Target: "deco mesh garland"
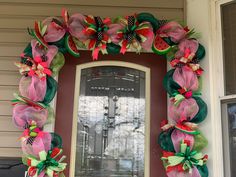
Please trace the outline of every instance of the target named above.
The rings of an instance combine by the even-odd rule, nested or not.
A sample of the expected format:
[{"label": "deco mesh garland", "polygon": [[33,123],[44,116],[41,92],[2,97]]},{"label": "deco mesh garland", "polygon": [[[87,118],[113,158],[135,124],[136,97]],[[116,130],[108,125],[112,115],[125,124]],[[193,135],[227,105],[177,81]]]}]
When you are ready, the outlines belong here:
[{"label": "deco mesh garland", "polygon": [[207,112],[207,106],[204,101],[200,98],[201,92],[201,77],[203,70],[198,63],[204,58],[205,53],[205,49],[197,40],[198,34],[174,21],[158,20],[151,14],[147,13],[142,13],[124,17],[119,17],[115,19],[96,17],[90,15],[74,14],[70,16],[66,10],[62,10],[62,18],[50,17],[42,21],[35,22],[34,29],[28,29],[29,33],[33,38],[20,56],[20,61],[15,63],[22,77],[19,84],[19,94],[15,94],[15,99],[12,101],[13,105],[13,121],[18,128],[24,130],[21,138],[21,142],[23,153],[23,161],[28,167],[28,176],[33,177],[63,177],[66,166],[63,162],[61,137],[57,134],[44,131],[43,126],[51,121],[54,116],[50,103],[54,98],[57,88],[57,83],[53,77],[57,75],[59,71],[63,66],[65,62],[64,54],[69,53],[75,57],[79,57],[79,49],[84,48],[92,51],[92,59],[97,61],[99,52],[103,54],[116,54],[120,53],[124,54],[128,51],[135,51],[138,53],[143,50],[152,51],[159,55],[164,55],[169,62],[172,68],[166,75],[164,79],[164,86],[170,97],[170,103],[168,109],[168,114],[172,124],[168,124],[167,119],[163,121],[161,127],[162,131],[158,138],[158,142],[163,151],[162,160],[168,177],[174,177],[178,176],[185,177],[208,177],[208,170],[206,166],[207,156],[200,153],[207,144],[207,141],[198,128],[198,124],[206,118]]}]

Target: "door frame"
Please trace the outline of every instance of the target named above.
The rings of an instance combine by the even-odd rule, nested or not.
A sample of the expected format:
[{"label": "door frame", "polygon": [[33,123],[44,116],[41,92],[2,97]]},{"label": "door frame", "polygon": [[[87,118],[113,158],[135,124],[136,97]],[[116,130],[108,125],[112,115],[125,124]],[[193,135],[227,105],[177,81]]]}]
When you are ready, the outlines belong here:
[{"label": "door frame", "polygon": [[69,54],[65,56],[67,61],[62,69],[59,74],[58,81],[59,87],[58,87],[56,116],[55,127],[55,133],[60,134],[64,141],[63,145],[64,153],[67,157],[64,162],[68,163],[68,167],[64,174],[69,177],[70,168],[71,148],[71,140],[73,124],[74,98],[76,74],[76,65],[82,65],[88,63],[94,63],[102,61],[106,61],[110,64],[114,61],[119,62],[117,61],[124,62],[125,67],[129,63],[135,64],[149,68],[151,77],[150,82],[150,126],[150,161],[149,165],[150,175],[149,177],[165,177],[166,173],[161,160],[161,149],[157,142],[157,138],[161,131],[159,126],[162,120],[167,118],[167,93],[163,86],[163,78],[165,77],[167,70],[167,65],[166,61],[163,56],[158,56],[152,53],[142,53],[138,55],[132,52],[129,52],[125,55],[121,54],[113,55],[101,55],[99,61],[91,61],[91,51],[81,51],[81,55],[80,60],[70,55]]},{"label": "door frame", "polygon": [[76,66],[76,73],[75,86],[74,99],[73,117],[72,134],[71,139],[70,170],[70,177],[73,177],[75,173],[76,152],[77,136],[77,129],[78,111],[80,90],[81,72],[82,69],[93,68],[91,67],[108,66],[113,66],[129,68],[136,69],[144,72],[145,74],[145,156],[144,177],[150,177],[150,118],[151,120],[150,113],[150,105],[151,81],[151,77],[150,68],[140,65],[128,62],[118,61],[99,61],[97,62],[93,62],[81,64]]}]

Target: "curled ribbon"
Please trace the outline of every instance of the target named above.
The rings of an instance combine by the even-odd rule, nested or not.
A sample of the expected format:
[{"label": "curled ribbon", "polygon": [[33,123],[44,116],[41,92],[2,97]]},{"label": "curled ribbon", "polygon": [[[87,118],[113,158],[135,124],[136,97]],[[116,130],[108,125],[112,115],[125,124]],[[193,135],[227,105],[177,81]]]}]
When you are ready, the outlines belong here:
[{"label": "curled ribbon", "polygon": [[100,51],[104,54],[107,54],[106,45],[106,44],[110,42],[110,39],[107,33],[109,26],[111,23],[111,19],[109,18],[102,19],[101,17],[86,16],[85,21],[86,26],[84,30],[83,31],[84,35],[87,36],[88,39],[84,41],[84,42],[88,49],[93,50],[93,51],[92,55],[94,60],[97,60],[99,51]]},{"label": "curled ribbon", "polygon": [[48,64],[42,59],[44,58],[39,57],[35,57],[34,59],[36,67],[35,68],[31,68],[29,72],[28,73],[29,76],[33,76],[36,75],[40,78],[42,79],[46,79],[46,75],[47,75],[51,76],[52,74],[51,69],[50,71]]},{"label": "curled ribbon", "polygon": [[25,129],[20,139],[23,141],[27,140],[26,141],[26,144],[28,144],[32,145],[36,137],[43,137],[44,133],[38,126],[37,128],[36,122],[32,120],[29,125],[28,122],[25,127]]},{"label": "curled ribbon", "polygon": [[192,51],[188,48],[186,48],[184,52],[184,56],[178,59],[177,58],[173,59],[170,63],[172,67],[176,68],[177,67],[187,66],[188,67],[194,71],[199,77],[203,72],[203,70],[198,63],[199,61],[196,59],[194,59],[195,53],[191,52]]},{"label": "curled ribbon", "polygon": [[27,157],[27,165],[29,166],[28,171],[28,175],[31,177],[37,177],[40,175],[45,174],[49,176],[50,177],[54,177],[58,176],[58,174],[62,173],[65,169],[67,164],[61,162],[63,161],[65,157],[64,156],[57,161],[56,159],[62,152],[62,150],[58,148],[54,148],[54,149],[48,152],[42,151],[39,154],[39,159],[31,156]]},{"label": "curled ribbon", "polygon": [[43,80],[46,79],[46,75],[47,75],[51,76],[52,74],[51,70],[50,70],[48,65],[41,57],[37,57],[33,59],[29,57],[26,57],[22,58],[21,62],[16,62],[15,65],[21,69],[19,70],[22,75],[28,76],[32,76],[36,75],[41,79]]},{"label": "curled ribbon", "polygon": [[194,96],[198,96],[202,94],[198,92],[194,92],[190,90],[187,90],[186,88],[182,88],[177,90],[179,91],[173,94],[174,98],[173,97],[174,105],[177,106],[185,99],[193,98],[191,97]]},{"label": "curled ribbon", "polygon": [[168,22],[163,25],[158,29],[157,34],[158,34],[162,37],[170,37],[173,42],[177,43],[181,41],[181,40],[185,38],[188,32],[188,29],[187,28],[183,28],[179,23],[173,21],[169,21],[171,22]]},{"label": "curled ribbon", "polygon": [[154,37],[153,31],[151,25],[147,22],[139,23],[136,18],[136,16],[129,16],[124,19],[120,19],[120,23],[124,25],[124,27],[123,29],[118,31],[117,34],[117,39],[120,41],[119,44],[121,47],[120,53],[124,54],[130,47],[133,47],[138,53],[143,47],[145,50],[149,50],[151,47],[152,42]]},{"label": "curled ribbon", "polygon": [[50,69],[49,69],[51,62],[58,51],[58,48],[55,46],[50,46],[46,49],[41,47],[41,46],[37,41],[33,40],[31,43],[32,49],[32,53],[33,57],[27,56],[26,54],[22,53],[21,56],[21,61],[19,62],[15,62],[15,65],[19,68],[19,72],[23,75],[28,76],[32,76],[36,75],[38,77],[43,80],[45,80],[47,75],[51,77],[52,73]]},{"label": "curled ribbon", "polygon": [[195,166],[203,166],[207,160],[208,158],[208,156],[207,155],[203,156],[203,154],[196,151],[193,151],[192,152],[189,144],[191,143],[186,140],[183,140],[180,145],[180,152],[175,153],[169,152],[163,152],[163,157],[161,158],[163,161],[167,172],[169,172],[175,169],[176,169],[179,171],[187,171],[190,173],[192,173],[192,168]]}]

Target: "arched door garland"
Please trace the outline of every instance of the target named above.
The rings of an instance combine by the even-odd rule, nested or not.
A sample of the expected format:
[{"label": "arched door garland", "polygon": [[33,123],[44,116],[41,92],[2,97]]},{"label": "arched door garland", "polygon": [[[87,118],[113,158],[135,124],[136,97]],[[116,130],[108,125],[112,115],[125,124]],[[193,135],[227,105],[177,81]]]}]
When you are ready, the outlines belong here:
[{"label": "arched door garland", "polygon": [[152,14],[146,13],[141,13],[124,17],[119,17],[115,19],[97,17],[89,15],[74,14],[70,17],[67,11],[62,9],[62,18],[50,17],[41,22],[35,22],[35,29],[28,29],[29,34],[34,38],[25,49],[20,57],[20,61],[15,63],[19,70],[22,76],[19,86],[19,94],[15,94],[15,98],[13,101],[13,120],[16,126],[24,131],[21,137],[24,164],[28,166],[28,175],[31,177],[64,177],[63,171],[66,169],[66,163],[63,163],[62,148],[62,141],[59,135],[44,131],[42,127],[53,119],[53,111],[49,104],[54,98],[57,88],[57,83],[53,78],[63,66],[65,62],[64,54],[69,53],[75,57],[79,57],[79,49],[84,48],[88,50],[92,50],[92,58],[97,61],[99,52],[103,54],[115,54],[120,53],[125,54],[126,51],[135,51],[138,53],[143,50],[152,51],[159,55],[164,55],[171,65],[172,69],[168,71],[164,79],[164,86],[170,97],[170,104],[168,109],[169,117],[173,123],[169,124],[167,119],[163,121],[161,127],[162,131],[158,138],[158,142],[163,151],[163,155],[161,159],[169,177],[181,176],[198,177],[208,177],[208,171],[206,163],[208,156],[201,153],[202,149],[207,146],[207,141],[198,128],[198,124],[206,118],[207,112],[207,106],[204,101],[200,98],[201,92],[201,77],[203,70],[198,63],[205,57],[205,49],[197,40],[198,35],[195,31],[183,26],[176,22],[156,19]]}]

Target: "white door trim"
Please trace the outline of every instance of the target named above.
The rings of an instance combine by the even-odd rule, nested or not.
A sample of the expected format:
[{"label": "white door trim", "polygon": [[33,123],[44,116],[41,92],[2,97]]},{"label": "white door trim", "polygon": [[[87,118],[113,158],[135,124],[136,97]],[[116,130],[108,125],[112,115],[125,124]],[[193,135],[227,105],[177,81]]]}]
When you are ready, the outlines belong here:
[{"label": "white door trim", "polygon": [[145,138],[145,177],[149,177],[150,175],[150,119],[151,121],[150,114],[150,99],[151,87],[150,83],[151,79],[150,68],[140,65],[132,63],[119,61],[100,61],[96,62],[92,62],[79,65],[77,65],[76,70],[75,90],[74,99],[73,123],[72,127],[71,148],[70,172],[70,177],[74,177],[75,171],[76,152],[77,134],[77,128],[78,110],[79,100],[78,100],[80,93],[80,86],[81,70],[87,68],[102,66],[117,66],[136,69],[145,72],[145,100],[146,98],[145,107]]}]

